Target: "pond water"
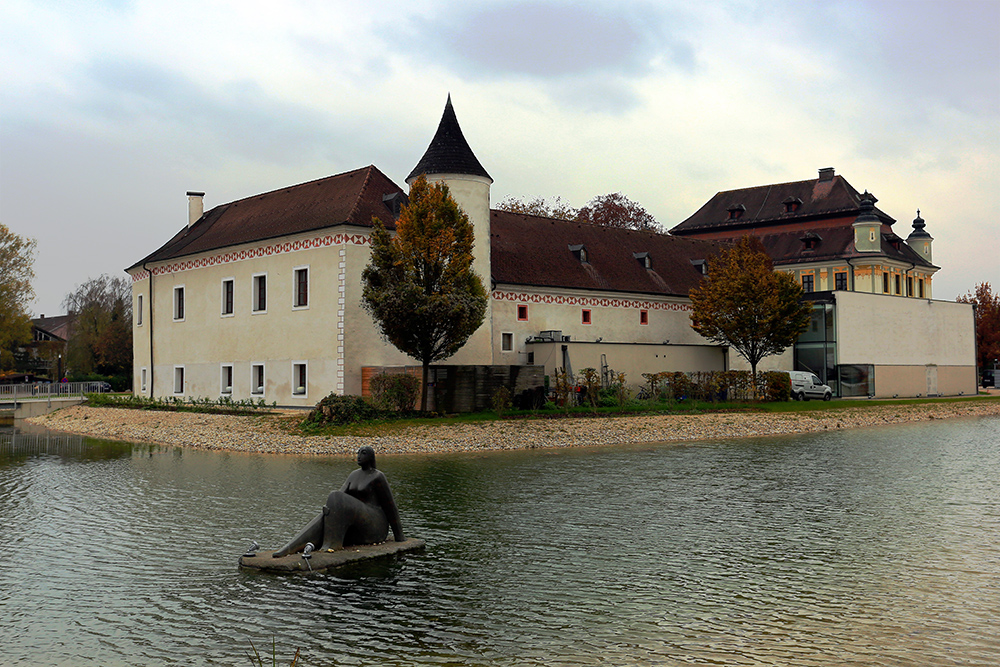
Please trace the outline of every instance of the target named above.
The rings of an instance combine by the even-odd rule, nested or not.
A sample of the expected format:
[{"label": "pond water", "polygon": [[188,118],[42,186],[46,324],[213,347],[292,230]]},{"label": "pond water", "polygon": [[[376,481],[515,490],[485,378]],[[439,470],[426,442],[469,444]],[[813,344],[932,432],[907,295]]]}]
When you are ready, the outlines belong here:
[{"label": "pond water", "polygon": [[993,665],[1000,654],[1000,418],[980,418],[789,437],[621,448],[378,458],[392,485],[407,535],[427,539],[426,551],[330,574],[279,576],[238,572],[236,561],[251,539],[275,549],[305,524],[356,464],[346,457],[312,458],[215,453],[99,441],[49,433],[0,433],[0,663],[34,665],[246,665],[251,643],[270,652],[273,638],[280,666],[301,649],[300,665]]}]

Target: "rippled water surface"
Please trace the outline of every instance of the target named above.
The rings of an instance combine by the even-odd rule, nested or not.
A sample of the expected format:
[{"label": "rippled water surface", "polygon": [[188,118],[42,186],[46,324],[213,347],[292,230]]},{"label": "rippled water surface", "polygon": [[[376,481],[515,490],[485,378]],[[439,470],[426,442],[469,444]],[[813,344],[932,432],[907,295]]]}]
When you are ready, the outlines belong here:
[{"label": "rippled water surface", "polygon": [[350,459],[221,454],[105,442],[51,434],[0,434],[0,665],[248,665],[249,644],[277,648],[278,664],[288,664],[297,648],[303,665],[996,665],[1000,655],[1000,422],[994,417],[804,436],[617,449],[379,458],[379,466],[391,480],[407,534],[427,539],[427,551],[331,574],[281,576],[241,573],[235,561],[251,539],[275,549],[308,521],[355,465]]}]

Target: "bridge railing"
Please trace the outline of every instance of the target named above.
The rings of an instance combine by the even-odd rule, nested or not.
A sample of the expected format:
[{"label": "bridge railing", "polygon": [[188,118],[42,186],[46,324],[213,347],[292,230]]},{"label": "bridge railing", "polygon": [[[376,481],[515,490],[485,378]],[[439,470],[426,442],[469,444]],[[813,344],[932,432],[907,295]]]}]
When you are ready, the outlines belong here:
[{"label": "bridge railing", "polygon": [[107,384],[102,382],[94,382],[45,383],[29,383],[0,385],[0,401],[13,401],[43,398],[48,398],[80,396],[86,393],[103,393],[109,391]]}]

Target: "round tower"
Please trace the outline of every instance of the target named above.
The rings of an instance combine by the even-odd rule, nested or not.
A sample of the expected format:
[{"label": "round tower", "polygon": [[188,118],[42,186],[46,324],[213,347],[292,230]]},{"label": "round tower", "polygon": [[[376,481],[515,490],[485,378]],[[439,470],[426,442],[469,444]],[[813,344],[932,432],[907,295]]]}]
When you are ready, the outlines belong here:
[{"label": "round tower", "polygon": [[881,221],[874,211],[876,198],[866,191],[862,196],[859,206],[860,211],[853,225],[855,232],[855,247],[858,252],[881,252]]},{"label": "round tower", "polygon": [[918,255],[929,263],[932,263],[932,245],[933,239],[929,233],[925,230],[925,222],[920,216],[920,212],[918,208],[917,215],[912,224],[913,230],[907,238],[906,242]]},{"label": "round tower", "polygon": [[[490,239],[490,187],[493,181],[476,157],[465,139],[457,119],[449,94],[438,128],[426,151],[406,179],[408,186],[422,174],[430,183],[442,182],[447,185],[452,197],[469,218],[473,226],[475,239],[473,268],[480,277],[489,296],[491,284]],[[484,323],[449,363],[493,364],[493,356],[491,315],[492,299],[488,303]]]}]

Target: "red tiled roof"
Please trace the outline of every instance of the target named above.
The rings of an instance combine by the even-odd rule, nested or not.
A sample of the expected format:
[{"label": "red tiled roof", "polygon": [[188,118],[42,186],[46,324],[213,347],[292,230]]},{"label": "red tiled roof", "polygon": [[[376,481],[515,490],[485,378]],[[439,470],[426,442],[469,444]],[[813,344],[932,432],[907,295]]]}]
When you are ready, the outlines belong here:
[{"label": "red tiled roof", "polygon": [[147,262],[161,261],[201,252],[346,224],[370,228],[373,216],[383,221],[388,229],[394,228],[395,216],[382,197],[398,193],[405,197],[405,193],[373,165],[352,171],[250,197],[216,207],[207,212],[191,227],[185,227],[163,246],[131,267],[135,268]]},{"label": "red tiled roof", "polygon": [[[858,214],[861,195],[840,175],[824,180],[816,179],[719,192],[694,214],[670,230],[671,235],[696,235],[701,233],[731,231],[738,235],[751,228],[775,227],[807,221],[817,221],[834,218],[852,218]],[[801,199],[801,205],[793,212],[786,212],[785,200]],[[730,209],[741,205],[746,208],[741,218],[730,220]],[[892,225],[895,220],[876,208],[874,213],[887,225]]]},{"label": "red tiled roof", "polygon": [[[882,233],[881,253],[859,252],[854,247],[854,229],[848,225],[822,228],[812,228],[806,233],[799,231],[770,233],[758,235],[776,266],[823,261],[829,262],[860,258],[883,257],[913,264],[917,266],[938,268],[925,260],[902,239],[893,233]],[[803,239],[808,234],[816,236],[813,249],[807,249]],[[893,245],[894,241],[898,245],[898,249]]]},{"label": "red tiled roof", "polygon": [[[493,210],[491,214],[491,263],[494,283],[685,296],[700,282],[701,274],[691,260],[705,260],[720,249],[716,242],[674,237],[662,234],[594,225]],[[570,246],[586,247],[588,262],[584,263],[571,251]],[[652,264],[647,270],[635,254],[648,253]]]}]

